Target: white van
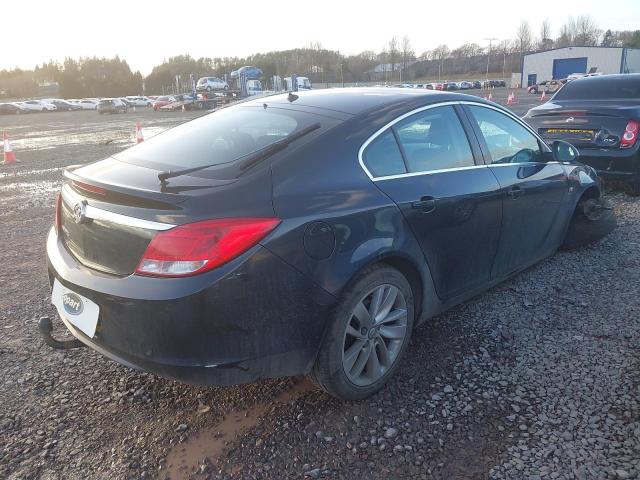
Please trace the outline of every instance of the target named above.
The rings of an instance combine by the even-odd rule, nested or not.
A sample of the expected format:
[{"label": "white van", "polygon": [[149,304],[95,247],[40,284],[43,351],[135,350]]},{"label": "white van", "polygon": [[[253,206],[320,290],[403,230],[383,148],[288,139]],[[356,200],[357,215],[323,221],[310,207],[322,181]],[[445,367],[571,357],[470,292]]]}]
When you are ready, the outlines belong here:
[{"label": "white van", "polygon": [[[310,81],[308,77],[297,76],[297,84],[298,90],[309,90],[313,88]],[[292,82],[291,77],[287,77],[283,80],[285,80],[286,86],[286,90],[291,91],[292,89]]]}]

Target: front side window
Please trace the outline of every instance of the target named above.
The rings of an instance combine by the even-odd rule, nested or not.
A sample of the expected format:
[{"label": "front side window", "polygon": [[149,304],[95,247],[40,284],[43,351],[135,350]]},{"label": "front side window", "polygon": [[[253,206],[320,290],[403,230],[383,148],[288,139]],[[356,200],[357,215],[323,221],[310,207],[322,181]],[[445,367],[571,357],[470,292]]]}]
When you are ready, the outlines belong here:
[{"label": "front side window", "polygon": [[406,161],[408,171],[412,173],[451,169],[470,166],[474,165],[473,155],[465,132],[452,106],[443,106],[425,110],[409,117],[393,126]]},{"label": "front side window", "polygon": [[469,106],[472,118],[478,126],[490,154],[490,162],[493,164],[543,162],[543,155],[536,137],[517,121],[502,113],[493,109],[477,106]]}]

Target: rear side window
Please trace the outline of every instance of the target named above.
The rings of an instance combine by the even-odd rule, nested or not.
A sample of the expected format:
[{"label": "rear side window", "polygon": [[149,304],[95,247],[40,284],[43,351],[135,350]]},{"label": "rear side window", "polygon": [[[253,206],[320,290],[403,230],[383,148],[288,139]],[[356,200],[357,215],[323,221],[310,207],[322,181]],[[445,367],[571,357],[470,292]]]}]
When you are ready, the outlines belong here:
[{"label": "rear side window", "polygon": [[367,147],[364,152],[363,162],[373,177],[381,177],[406,173],[405,165],[399,148],[392,131],[388,130],[375,138]]},{"label": "rear side window", "polygon": [[595,77],[570,81],[554,96],[554,99],[565,100],[585,100],[634,99],[640,100],[640,76],[633,75],[626,77],[616,77],[612,78],[602,77]]},{"label": "rear side window", "polygon": [[457,115],[451,106],[444,106],[429,109],[411,116],[398,123],[394,127],[404,155],[409,173],[424,172],[464,167],[474,165],[473,155],[466,135]]}]

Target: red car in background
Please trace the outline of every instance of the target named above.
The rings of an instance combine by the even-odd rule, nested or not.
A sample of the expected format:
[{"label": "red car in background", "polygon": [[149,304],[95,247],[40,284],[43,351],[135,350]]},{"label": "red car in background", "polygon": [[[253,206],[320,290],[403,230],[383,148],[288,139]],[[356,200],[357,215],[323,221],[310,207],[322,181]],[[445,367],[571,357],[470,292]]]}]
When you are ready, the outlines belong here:
[{"label": "red car in background", "polygon": [[160,96],[153,100],[153,101],[152,105],[153,109],[157,111],[160,108],[171,103],[173,103],[176,101],[175,97],[171,96]]}]

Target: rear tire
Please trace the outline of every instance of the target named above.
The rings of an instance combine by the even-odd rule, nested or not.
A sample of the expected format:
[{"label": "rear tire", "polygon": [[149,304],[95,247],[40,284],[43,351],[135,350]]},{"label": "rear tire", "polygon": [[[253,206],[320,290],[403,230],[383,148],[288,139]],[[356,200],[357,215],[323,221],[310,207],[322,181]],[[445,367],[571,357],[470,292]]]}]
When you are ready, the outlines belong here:
[{"label": "rear tire", "polygon": [[312,381],[329,394],[343,400],[361,400],[380,390],[397,369],[410,339],[414,320],[414,299],[410,284],[398,270],[384,265],[376,265],[367,269],[346,289],[335,311],[314,366],[310,374]]},{"label": "rear tire", "polygon": [[[601,198],[589,198],[579,202],[566,234],[561,248],[566,250],[578,248],[592,243],[601,239],[611,232],[616,226],[616,219],[613,211],[610,202]],[[596,208],[593,213],[585,214],[585,205],[588,210],[591,206]]]}]

